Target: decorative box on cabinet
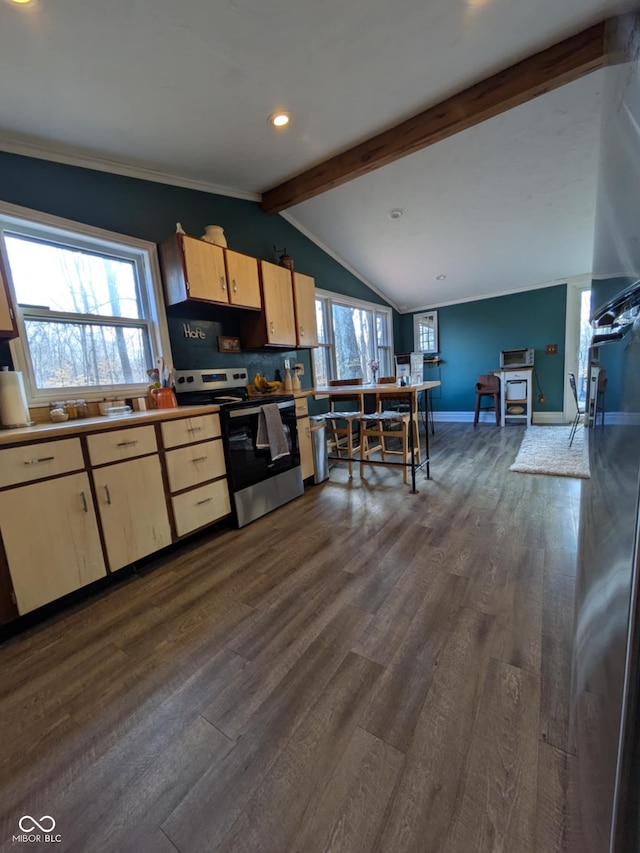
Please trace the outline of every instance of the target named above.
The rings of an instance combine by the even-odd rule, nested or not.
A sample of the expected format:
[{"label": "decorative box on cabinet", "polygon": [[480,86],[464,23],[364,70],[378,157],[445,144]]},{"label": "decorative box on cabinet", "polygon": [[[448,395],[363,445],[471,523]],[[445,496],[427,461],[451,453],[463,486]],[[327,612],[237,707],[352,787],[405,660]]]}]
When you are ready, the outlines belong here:
[{"label": "decorative box on cabinet", "polygon": [[230,514],[231,510],[226,474],[226,468],[221,437],[219,414],[211,414],[203,416],[176,420],[161,424],[162,439],[165,450],[165,461],[177,536],[181,537]]}]

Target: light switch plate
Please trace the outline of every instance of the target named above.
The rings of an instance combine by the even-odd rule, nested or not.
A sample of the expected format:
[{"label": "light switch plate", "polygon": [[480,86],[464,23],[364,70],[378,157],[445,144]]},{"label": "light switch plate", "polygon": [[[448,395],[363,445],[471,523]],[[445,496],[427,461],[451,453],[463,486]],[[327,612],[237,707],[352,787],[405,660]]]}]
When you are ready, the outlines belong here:
[{"label": "light switch plate", "polygon": [[546,346],[546,354],[557,354],[558,352],[558,345],[556,344],[549,344],[547,345]]}]

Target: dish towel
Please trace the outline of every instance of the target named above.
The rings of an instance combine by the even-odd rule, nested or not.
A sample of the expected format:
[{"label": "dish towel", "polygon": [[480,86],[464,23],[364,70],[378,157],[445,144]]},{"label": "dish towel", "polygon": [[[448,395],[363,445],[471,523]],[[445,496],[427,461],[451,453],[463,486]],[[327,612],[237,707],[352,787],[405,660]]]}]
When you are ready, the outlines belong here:
[{"label": "dish towel", "polygon": [[279,409],[277,404],[266,404],[261,407],[259,415],[256,443],[258,449],[269,449],[271,457],[273,461],[290,454],[288,443],[282,423]]}]

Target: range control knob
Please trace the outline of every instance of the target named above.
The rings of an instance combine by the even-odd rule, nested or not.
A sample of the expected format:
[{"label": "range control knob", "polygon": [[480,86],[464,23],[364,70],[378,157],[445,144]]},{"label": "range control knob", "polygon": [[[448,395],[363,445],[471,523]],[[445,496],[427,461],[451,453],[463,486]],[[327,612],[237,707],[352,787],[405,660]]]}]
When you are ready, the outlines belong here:
[{"label": "range control knob", "polygon": [[181,384],[185,382],[185,377],[181,376],[177,379],[178,384]]},{"label": "range control knob", "polygon": [[194,381],[194,377],[192,376],[188,376],[186,381],[188,382],[186,383],[193,383]]}]

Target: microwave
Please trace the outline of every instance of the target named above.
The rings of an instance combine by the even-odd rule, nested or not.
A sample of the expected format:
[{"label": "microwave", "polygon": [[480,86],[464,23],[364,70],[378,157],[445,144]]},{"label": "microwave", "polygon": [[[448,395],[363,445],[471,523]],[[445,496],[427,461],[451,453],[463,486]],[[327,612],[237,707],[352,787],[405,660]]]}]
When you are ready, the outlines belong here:
[{"label": "microwave", "polygon": [[500,356],[500,368],[513,368],[534,367],[534,348],[529,349],[507,350],[501,351]]}]

